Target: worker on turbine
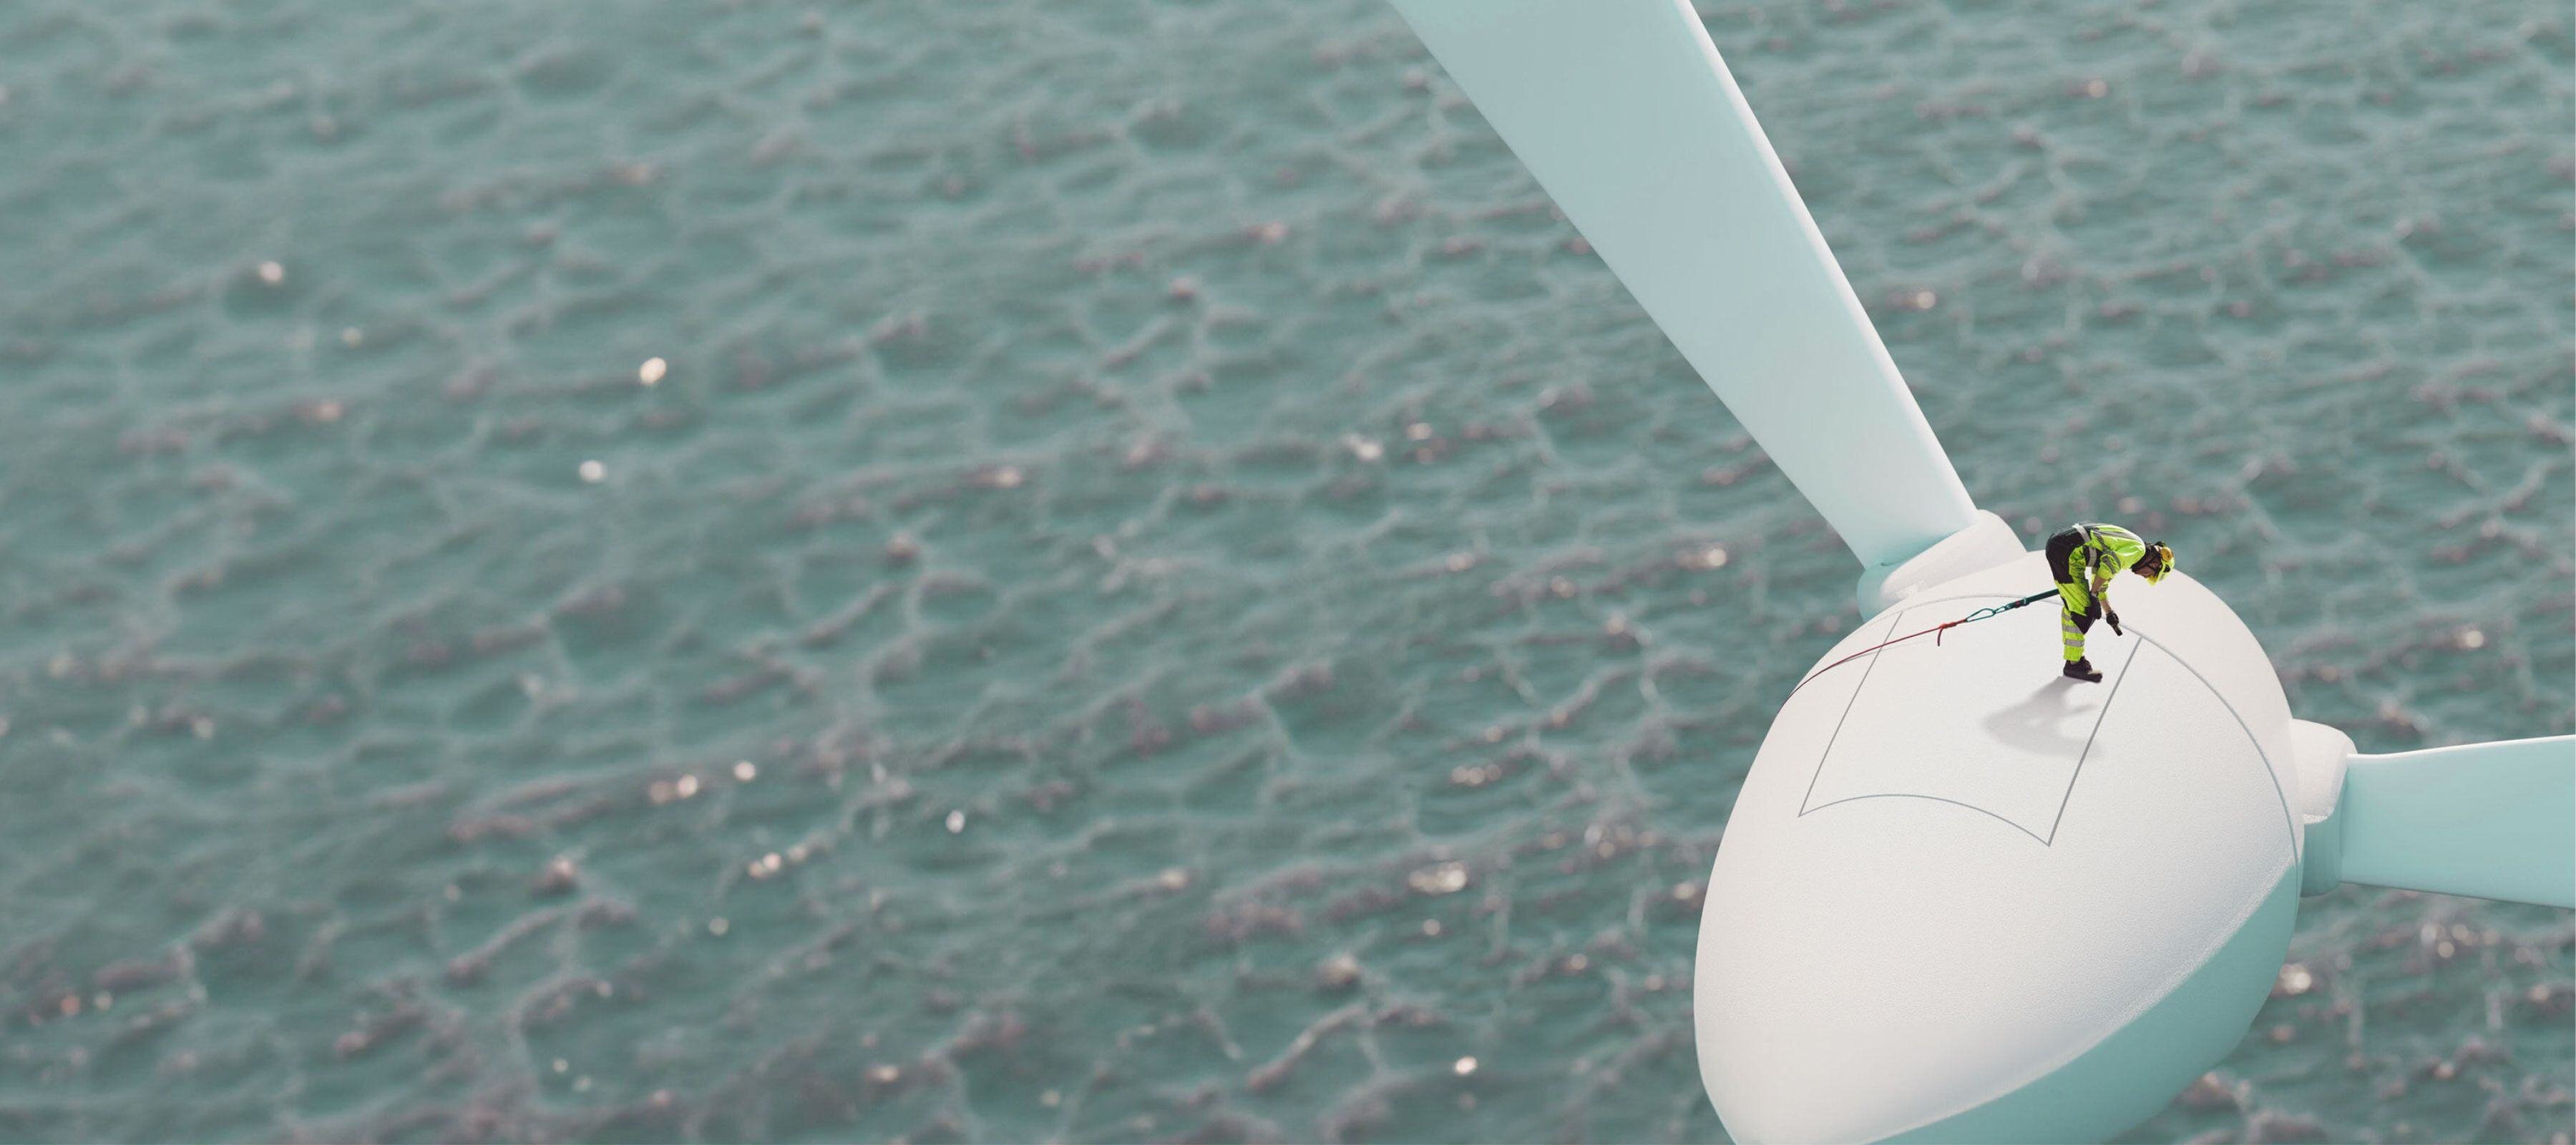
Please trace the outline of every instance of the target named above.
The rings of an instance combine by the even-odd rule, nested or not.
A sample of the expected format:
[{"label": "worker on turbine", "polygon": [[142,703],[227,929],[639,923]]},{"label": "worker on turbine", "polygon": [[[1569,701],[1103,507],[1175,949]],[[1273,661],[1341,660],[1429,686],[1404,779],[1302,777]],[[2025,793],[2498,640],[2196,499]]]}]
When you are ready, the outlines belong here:
[{"label": "worker on turbine", "polygon": [[2078,523],[2050,536],[2044,552],[2063,604],[2061,619],[2065,677],[2095,683],[2104,678],[2085,657],[2085,635],[2095,620],[2106,620],[2116,634],[2124,635],[2117,612],[2111,609],[2106,595],[2113,578],[2123,570],[2134,572],[2154,585],[2176,567],[2172,549],[2162,542],[2146,542],[2125,528],[2101,523]]}]

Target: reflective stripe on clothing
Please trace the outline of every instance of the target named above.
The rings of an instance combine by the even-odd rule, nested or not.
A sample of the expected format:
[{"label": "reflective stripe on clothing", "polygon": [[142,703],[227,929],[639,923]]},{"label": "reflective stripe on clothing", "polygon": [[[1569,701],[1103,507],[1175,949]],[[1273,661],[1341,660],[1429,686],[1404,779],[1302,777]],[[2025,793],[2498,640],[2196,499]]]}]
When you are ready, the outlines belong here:
[{"label": "reflective stripe on clothing", "polygon": [[2092,618],[2071,610],[2061,610],[2061,627],[2064,661],[2072,663],[2085,658],[2086,633],[2093,623]]}]

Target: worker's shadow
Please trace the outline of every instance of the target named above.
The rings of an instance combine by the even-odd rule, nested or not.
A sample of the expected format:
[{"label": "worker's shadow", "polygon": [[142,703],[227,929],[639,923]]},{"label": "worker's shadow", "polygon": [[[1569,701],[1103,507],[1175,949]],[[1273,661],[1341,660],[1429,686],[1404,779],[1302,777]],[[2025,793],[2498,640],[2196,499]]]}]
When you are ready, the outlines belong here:
[{"label": "worker's shadow", "polygon": [[2081,682],[2061,677],[2040,686],[2021,702],[1991,713],[1981,723],[1992,737],[2015,748],[2038,755],[2076,757],[2086,748],[2099,703],[2086,703],[2077,688],[2101,691],[2105,685]]}]

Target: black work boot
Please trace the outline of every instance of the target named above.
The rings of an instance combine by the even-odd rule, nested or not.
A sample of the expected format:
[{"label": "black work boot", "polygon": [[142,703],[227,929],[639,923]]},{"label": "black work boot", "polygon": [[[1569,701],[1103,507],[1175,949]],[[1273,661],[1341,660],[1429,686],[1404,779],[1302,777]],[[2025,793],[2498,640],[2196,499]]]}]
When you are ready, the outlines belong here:
[{"label": "black work boot", "polygon": [[2080,658],[2074,661],[2066,663],[2063,670],[2063,675],[2068,678],[2088,682],[2100,682],[2103,678],[2102,673],[2092,667],[2087,658]]}]

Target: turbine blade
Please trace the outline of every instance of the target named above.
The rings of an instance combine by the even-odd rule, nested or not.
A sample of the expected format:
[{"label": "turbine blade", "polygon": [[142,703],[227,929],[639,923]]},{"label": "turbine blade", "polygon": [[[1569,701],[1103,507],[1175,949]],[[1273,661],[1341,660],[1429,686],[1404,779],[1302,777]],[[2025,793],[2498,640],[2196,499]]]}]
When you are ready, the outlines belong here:
[{"label": "turbine blade", "polygon": [[1395,8],[1672,342],[1868,568],[1891,567],[1972,524],[1974,505],[1687,0],[1395,0]]},{"label": "turbine blade", "polygon": [[2341,818],[2341,878],[2347,882],[2576,908],[2576,735],[2445,747],[2385,755],[2354,755],[2349,759],[2336,818]]}]

